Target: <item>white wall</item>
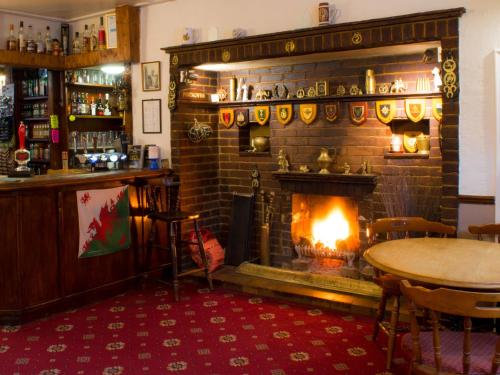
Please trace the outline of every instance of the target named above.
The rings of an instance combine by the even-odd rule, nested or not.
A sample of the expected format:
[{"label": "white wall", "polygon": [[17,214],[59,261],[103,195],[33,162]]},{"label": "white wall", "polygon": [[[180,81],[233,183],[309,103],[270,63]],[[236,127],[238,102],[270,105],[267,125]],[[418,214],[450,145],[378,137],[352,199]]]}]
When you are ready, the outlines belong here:
[{"label": "white wall", "polygon": [[28,25],[32,25],[33,31],[33,35],[35,38],[38,31],[42,32],[42,37],[45,37],[46,27],[50,25],[51,34],[52,38],[56,38],[60,40],[60,26],[61,22],[52,20],[48,20],[44,18],[30,17],[22,15],[6,13],[0,13],[0,49],[6,49],[6,45],[9,32],[9,25],[13,23],[16,37],[19,29],[19,22],[23,20],[25,33],[28,29]]},{"label": "white wall", "polygon": [[[336,0],[335,4],[341,10],[337,22],[347,22],[465,6],[467,13],[460,19],[460,84],[461,88],[460,141],[460,195],[495,195],[495,127],[494,76],[494,48],[500,48],[500,0],[435,0],[431,1],[369,0]],[[168,67],[168,57],[159,48],[180,44],[183,27],[193,27],[199,29],[200,41],[207,41],[209,27],[218,27],[220,38],[230,38],[232,29],[238,27],[247,29],[250,35],[316,26],[318,0],[178,0],[171,2],[141,8],[141,61],[161,60],[162,66],[162,92],[142,92],[141,83],[140,65],[136,64],[133,69],[134,142],[160,144],[164,157],[170,154],[169,115],[167,107]],[[142,135],[141,100],[147,98],[161,98],[163,135]]]}]

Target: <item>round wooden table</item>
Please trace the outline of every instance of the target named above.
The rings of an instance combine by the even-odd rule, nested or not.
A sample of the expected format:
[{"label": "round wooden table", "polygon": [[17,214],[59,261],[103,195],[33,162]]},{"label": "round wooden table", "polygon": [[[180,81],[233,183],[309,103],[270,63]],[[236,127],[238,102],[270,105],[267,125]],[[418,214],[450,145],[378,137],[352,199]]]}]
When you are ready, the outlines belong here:
[{"label": "round wooden table", "polygon": [[368,263],[381,271],[414,281],[439,286],[464,289],[500,290],[500,244],[484,241],[448,238],[413,238],[387,241],[375,245],[365,251],[364,257]]}]

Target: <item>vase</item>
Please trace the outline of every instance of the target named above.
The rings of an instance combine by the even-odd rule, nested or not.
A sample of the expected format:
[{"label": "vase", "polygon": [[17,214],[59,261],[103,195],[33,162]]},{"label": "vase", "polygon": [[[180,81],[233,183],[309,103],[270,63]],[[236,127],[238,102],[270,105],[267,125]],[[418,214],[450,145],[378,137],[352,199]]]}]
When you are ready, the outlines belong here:
[{"label": "vase", "polygon": [[269,141],[269,137],[263,136],[257,136],[253,138],[253,148],[254,146],[256,152],[265,152],[269,150],[269,146],[270,142]]},{"label": "vase", "polygon": [[416,143],[417,149],[419,154],[429,154],[430,150],[430,136],[428,135],[421,134],[416,137]]},{"label": "vase", "polygon": [[320,168],[319,174],[328,174],[330,173],[328,169],[333,160],[329,155],[328,150],[327,148],[321,148],[320,150],[320,154],[317,160]]},{"label": "vase", "polygon": [[367,69],[366,72],[365,82],[365,86],[366,94],[375,94],[376,83],[375,80],[375,74],[373,70],[371,69]]}]

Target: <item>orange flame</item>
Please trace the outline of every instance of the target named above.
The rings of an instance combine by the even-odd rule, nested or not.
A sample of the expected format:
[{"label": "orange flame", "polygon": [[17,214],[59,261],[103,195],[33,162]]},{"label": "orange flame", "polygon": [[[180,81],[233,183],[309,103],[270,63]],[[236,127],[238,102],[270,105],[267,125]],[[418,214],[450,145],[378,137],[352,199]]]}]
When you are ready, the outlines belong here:
[{"label": "orange flame", "polygon": [[330,212],[326,218],[321,220],[315,220],[312,226],[312,234],[314,247],[320,244],[324,247],[327,247],[334,250],[336,249],[336,242],[339,240],[344,240],[349,237],[350,233],[349,223],[340,209],[337,209]]}]

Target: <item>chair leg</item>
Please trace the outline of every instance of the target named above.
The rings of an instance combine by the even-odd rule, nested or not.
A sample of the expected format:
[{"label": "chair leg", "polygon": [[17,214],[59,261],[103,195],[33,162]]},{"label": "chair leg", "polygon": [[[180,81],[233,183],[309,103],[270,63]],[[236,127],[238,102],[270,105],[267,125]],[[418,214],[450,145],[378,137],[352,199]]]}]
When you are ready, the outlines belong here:
[{"label": "chair leg", "polygon": [[386,307],[388,296],[388,294],[384,291],[383,290],[376,317],[374,324],[372,337],[372,341],[376,340],[380,329],[380,325],[384,318]]},{"label": "chair leg", "polygon": [[171,252],[172,260],[171,258],[172,264],[172,270],[173,284],[175,301],[179,301],[179,288],[178,273],[177,260],[178,262],[177,255],[177,248],[176,243],[177,239],[176,226],[174,222],[170,222],[169,228],[169,232]]},{"label": "chair leg", "polygon": [[386,370],[390,370],[392,367],[392,363],[394,352],[396,338],[396,334],[397,326],[399,320],[400,302],[400,296],[395,297],[393,309],[391,313],[389,332],[387,352],[387,357]]},{"label": "chair leg", "polygon": [[204,267],[205,275],[209,285],[210,290],[213,290],[213,284],[211,275],[208,268],[208,263],[205,251],[202,237],[199,228],[198,222],[195,219],[193,222],[194,228],[197,238],[198,246],[200,254]]},{"label": "chair leg", "polygon": [[148,277],[148,273],[151,269],[151,264],[153,245],[155,241],[156,235],[156,220],[152,219],[151,222],[151,227],[146,245],[146,252],[144,262],[142,269],[143,277],[146,278]]}]

